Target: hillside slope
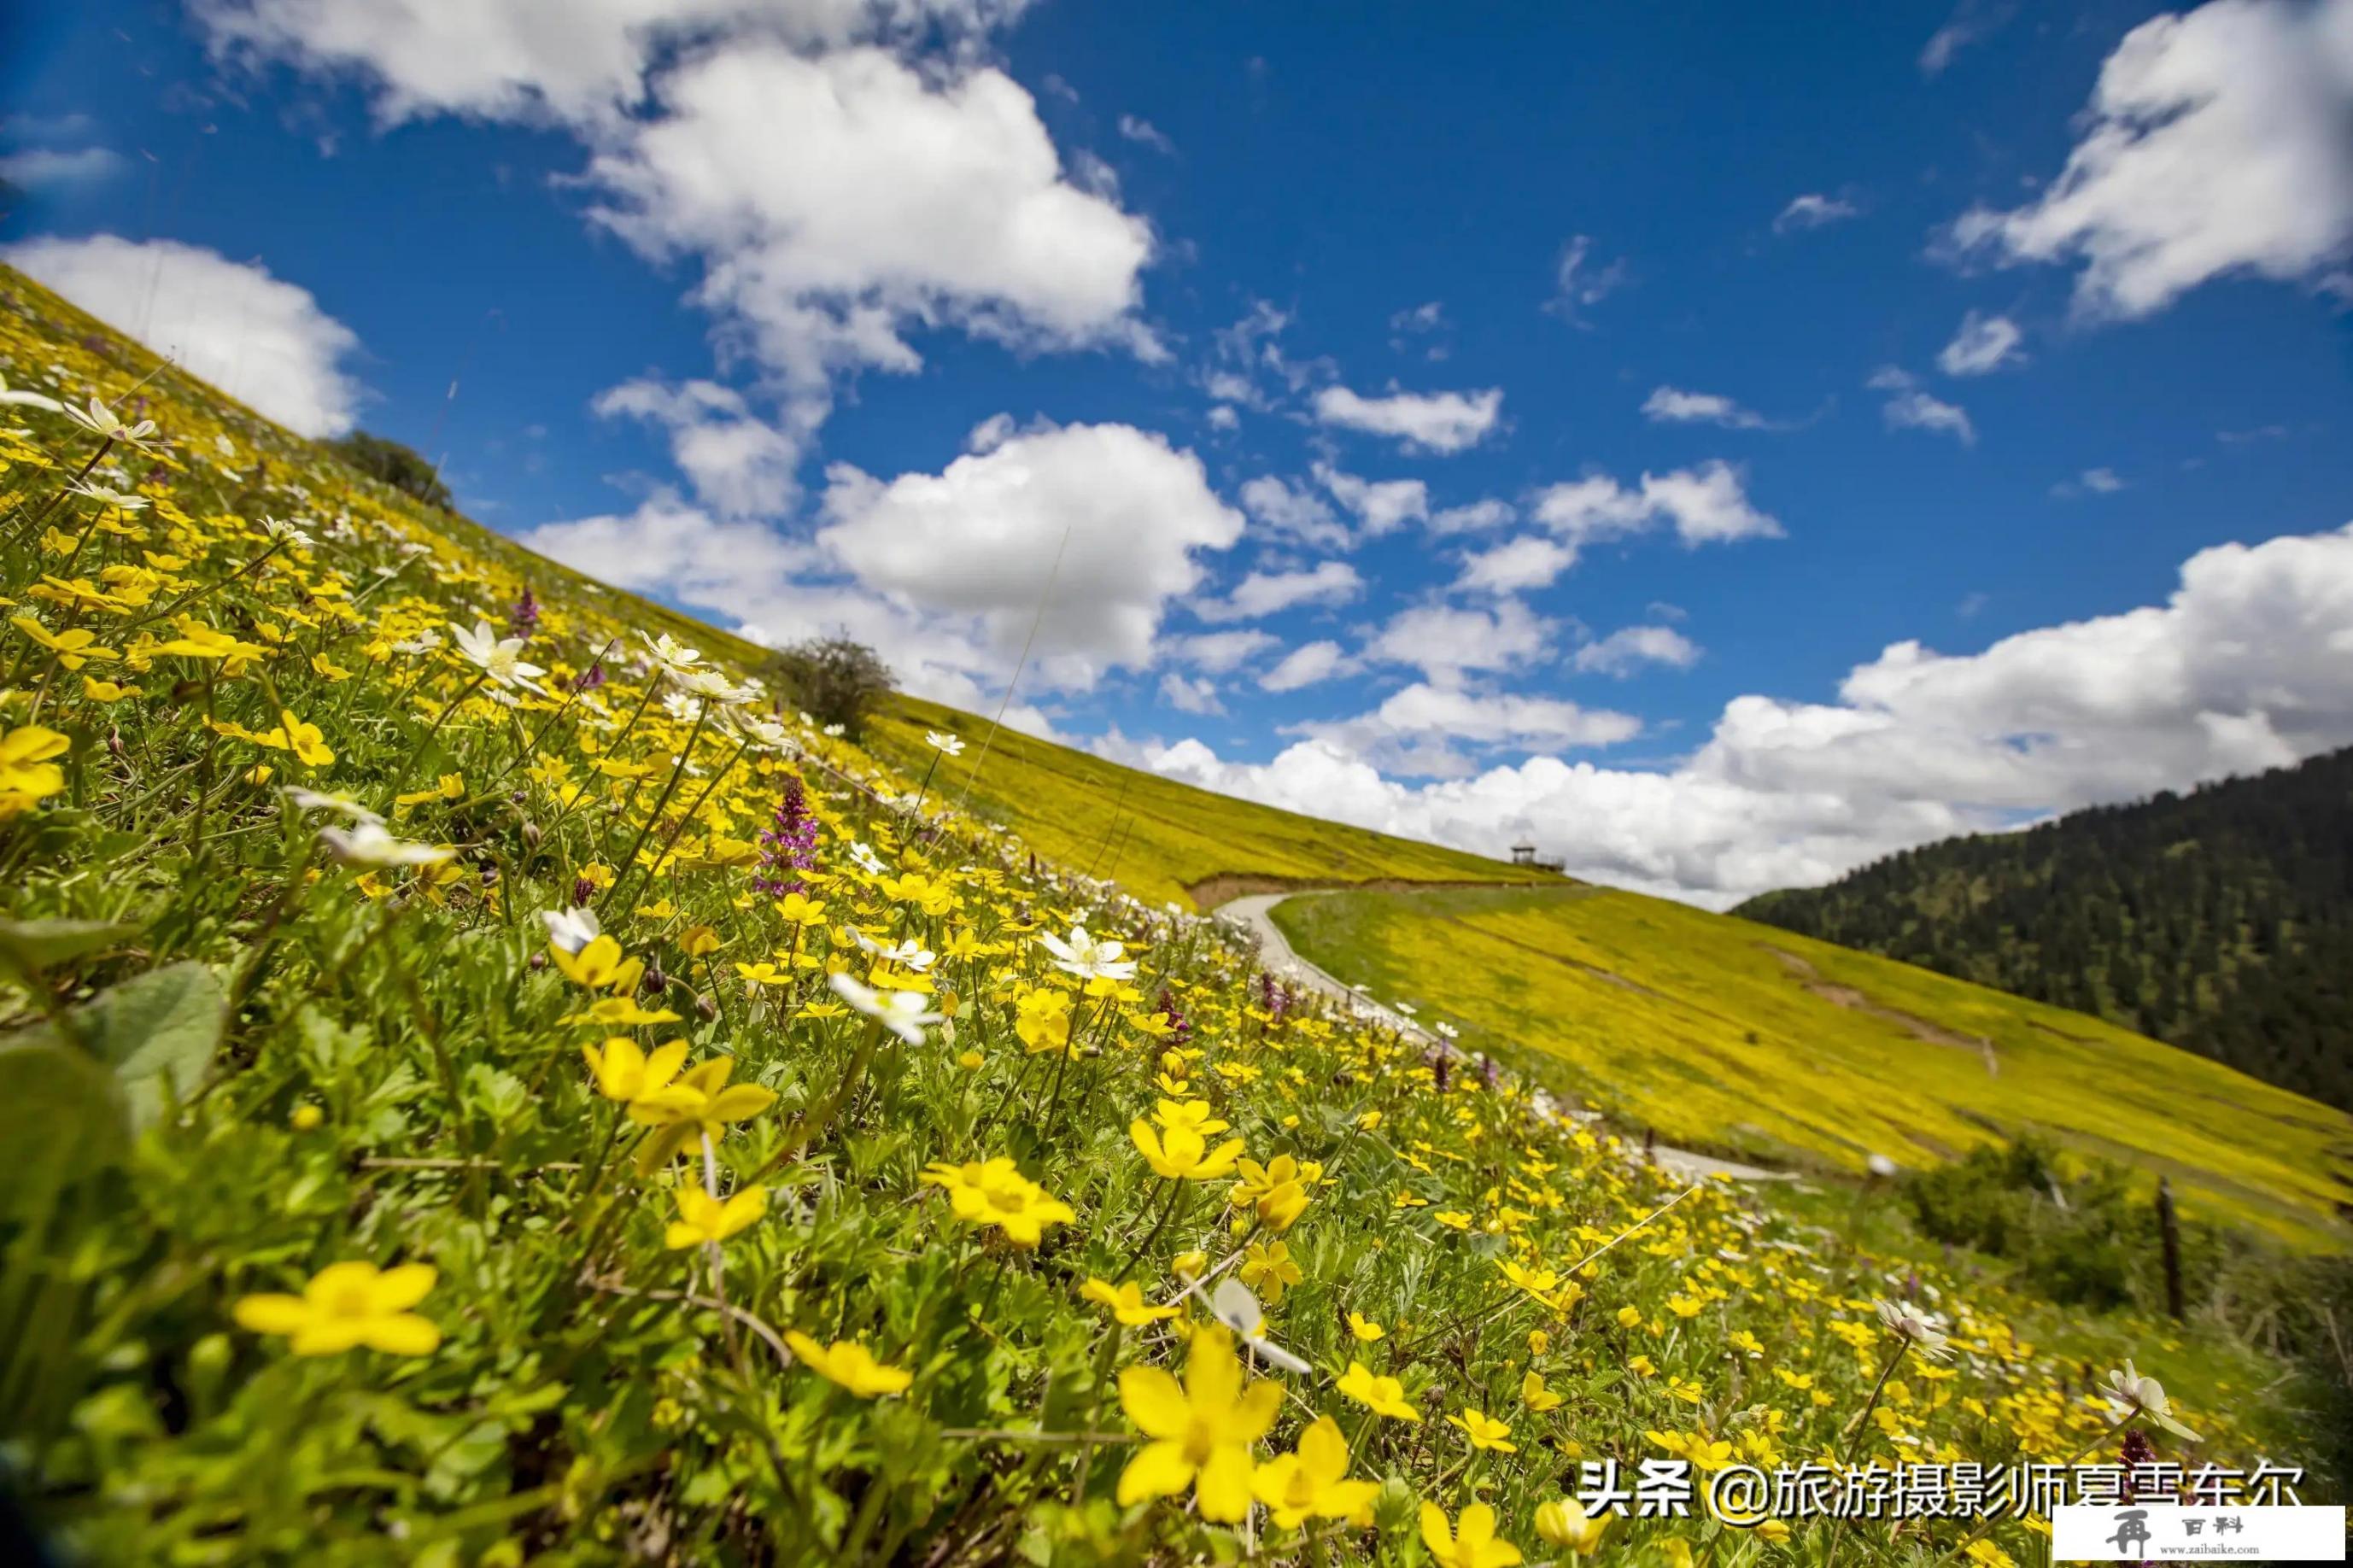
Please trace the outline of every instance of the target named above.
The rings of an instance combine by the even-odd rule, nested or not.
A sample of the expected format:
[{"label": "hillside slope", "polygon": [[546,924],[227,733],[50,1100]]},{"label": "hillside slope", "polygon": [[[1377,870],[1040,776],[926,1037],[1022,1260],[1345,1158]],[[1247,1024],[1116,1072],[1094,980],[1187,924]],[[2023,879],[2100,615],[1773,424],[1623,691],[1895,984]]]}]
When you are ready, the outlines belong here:
[{"label": "hillside slope", "polygon": [[[2056,1309],[1891,1224],[1883,1205],[1669,1181],[1503,1077],[1435,1070],[1417,1045],[1282,994],[1219,931],[1045,867],[971,817],[902,804],[919,782],[795,720],[719,637],[697,661],[649,636],[675,620],[618,593],[578,592],[448,519],[353,486],[345,469],[153,362],[50,297],[0,276],[0,375],[36,398],[108,398],[158,431],[13,403],[0,426],[0,589],[14,602],[0,743],[0,1445],[12,1493],[72,1563],[423,1564],[1414,1562],[1441,1527],[1545,1559],[1567,1460],[1951,1459],[1994,1467],[2114,1447],[2119,1426],[2084,1393],[2086,1365],[2164,1379],[2194,1451],[2128,1404],[2165,1456],[2234,1464],[2321,1452],[2325,1388],[2218,1325]],[[1884,1568],[2037,1551],[2033,1521],[1790,1521],[1783,1546],[1690,1517],[1612,1520],[1611,1562],[1826,1560]],[[2306,1259],[2205,1271],[2200,1302],[2332,1300]],[[1491,977],[1457,962],[1443,989],[1476,993]]]},{"label": "hillside slope", "polygon": [[1916,1168],[1999,1135],[2038,1130],[2074,1150],[2171,1176],[2187,1203],[2310,1245],[2343,1246],[2351,1234],[2335,1206],[2353,1195],[2353,1117],[2091,1018],[1747,921],[1625,892],[1577,889],[1303,896],[1276,906],[1274,921],[1309,961],[1459,1028],[1463,1043],[1517,1062],[1553,1060],[1561,1088],[1670,1142],[1722,1147],[1758,1159],[1859,1170],[1874,1152]]},{"label": "hillside slope", "polygon": [[2021,833],[1956,838],[1890,857],[1823,888],[1767,893],[1734,911],[1779,927],[2094,1015],[2339,1107],[2353,1110],[2353,749],[2278,770],[2130,805],[2084,810]]},{"label": "hillside slope", "polygon": [[940,759],[930,787],[936,795],[1008,826],[1037,850],[1080,872],[1118,883],[1144,900],[1191,908],[1214,904],[1232,893],[1286,885],[1398,882],[1561,885],[1556,873],[1322,820],[1223,795],[1003,728],[989,738],[988,720],[899,695],[872,724],[869,749],[911,776],[923,777],[937,755],[923,740],[931,730],[959,735],[969,742],[961,757]]}]

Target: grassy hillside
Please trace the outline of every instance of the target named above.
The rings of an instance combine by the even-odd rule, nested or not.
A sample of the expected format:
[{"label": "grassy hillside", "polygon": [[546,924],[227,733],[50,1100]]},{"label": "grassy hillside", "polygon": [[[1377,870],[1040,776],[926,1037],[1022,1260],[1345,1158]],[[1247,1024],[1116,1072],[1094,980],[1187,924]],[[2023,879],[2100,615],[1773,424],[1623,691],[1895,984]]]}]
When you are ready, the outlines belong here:
[{"label": "grassy hillside", "polygon": [[[0,374],[17,394],[107,401],[159,429],[97,431],[21,400],[0,407],[0,591],[11,603],[0,698],[0,1479],[72,1563],[499,1568],[522,1563],[1345,1563],[1414,1568],[1429,1543],[1489,1529],[1532,1562],[1562,1560],[1562,1477],[1574,1461],[2053,1462],[2114,1451],[2127,1424],[2187,1462],[2315,1457],[2329,1432],[2313,1382],[2213,1320],[2060,1310],[1852,1197],[1676,1185],[1504,1079],[1436,1071],[1411,1044],[1282,996],[1216,929],[1029,865],[1023,846],[964,816],[897,805],[917,780],[798,723],[720,637],[699,666],[648,640],[674,617],[564,579],[451,519],[420,511],[175,374],[20,279],[0,277]],[[2031,1522],[1942,1519],[1733,1530],[1694,1517],[1609,1521],[1613,1563],[2008,1564],[2040,1546]],[[2086,1399],[2085,1372],[2125,1362],[2169,1384],[2179,1437],[2143,1395],[2113,1411]],[[1446,995],[1483,994],[1509,978],[1443,952]],[[2307,1296],[2274,1275],[2232,1279],[2287,1319]]]},{"label": "grassy hillside", "polygon": [[1559,1061],[1572,1093],[1672,1142],[1729,1147],[1756,1156],[1859,1169],[1874,1152],[1917,1167],[2001,1133],[2040,1130],[2069,1148],[2172,1176],[2186,1203],[2311,1245],[2343,1246],[2352,1233],[2334,1207],[2353,1195],[2353,1118],[2177,1049],[2074,1014],[1740,920],[1628,893],[1582,889],[1551,892],[1469,891],[1302,897],[1278,905],[1274,919],[1304,957],[1460,1026],[1467,1044],[1509,1055],[1534,1053]]},{"label": "grassy hillside", "polygon": [[1823,888],[1775,892],[1752,900],[1736,912],[1811,936],[1870,951],[2106,1018],[2345,1109],[2353,1109],[2353,749],[2288,767],[2130,805],[2081,811],[2022,833],[1956,838],[1893,856]]},{"label": "grassy hillside", "polygon": [[1214,878],[1324,884],[1378,881],[1561,884],[1556,874],[1317,819],[1215,794],[1002,729],[982,755],[988,721],[902,696],[894,700],[872,731],[871,749],[903,771],[921,776],[935,754],[923,740],[927,730],[956,733],[969,742],[962,757],[941,761],[931,788],[937,795],[1011,828],[1038,851],[1083,873],[1115,881],[1148,901],[1195,907],[1189,889]]}]

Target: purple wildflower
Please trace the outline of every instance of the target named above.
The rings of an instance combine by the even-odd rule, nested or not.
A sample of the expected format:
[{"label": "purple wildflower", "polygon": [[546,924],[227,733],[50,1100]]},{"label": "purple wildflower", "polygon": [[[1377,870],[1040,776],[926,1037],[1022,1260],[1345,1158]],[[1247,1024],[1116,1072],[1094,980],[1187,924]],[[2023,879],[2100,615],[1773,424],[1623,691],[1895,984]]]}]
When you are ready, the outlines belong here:
[{"label": "purple wildflower", "polygon": [[604,684],[607,678],[601,660],[592,662],[590,667],[574,679],[572,688],[575,692],[593,691]]},{"label": "purple wildflower", "polygon": [[1169,993],[1164,990],[1158,1000],[1156,1011],[1167,1020],[1172,1032],[1169,1037],[1175,1046],[1183,1047],[1188,1043],[1191,1036],[1191,1025],[1174,1002]]},{"label": "purple wildflower", "polygon": [[813,868],[818,822],[808,809],[803,784],[797,776],[787,779],[783,795],[775,814],[774,826],[758,834],[762,859],[753,875],[753,888],[765,897],[780,898],[804,889],[802,881],[778,873]]},{"label": "purple wildflower", "polygon": [[512,636],[527,638],[535,633],[540,618],[540,606],[527,584],[522,586],[520,597],[510,612],[509,629]]}]

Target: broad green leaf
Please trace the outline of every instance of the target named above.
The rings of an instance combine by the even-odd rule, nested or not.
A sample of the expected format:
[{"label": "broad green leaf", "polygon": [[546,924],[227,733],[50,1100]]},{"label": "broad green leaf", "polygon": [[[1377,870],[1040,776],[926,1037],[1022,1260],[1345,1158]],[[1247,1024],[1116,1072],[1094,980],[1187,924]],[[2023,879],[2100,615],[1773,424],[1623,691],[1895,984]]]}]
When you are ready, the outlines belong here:
[{"label": "broad green leaf", "polygon": [[142,927],[136,923],[52,918],[26,920],[0,920],[0,960],[27,976],[34,975],[66,961],[105,947],[137,933]]},{"label": "broad green leaf", "polygon": [[111,1073],[84,1052],[60,1043],[47,1026],[36,1026],[0,1041],[0,1139],[16,1176],[0,1184],[0,1215],[37,1215],[66,1184],[119,1162],[127,1148],[129,1134],[122,1089]]},{"label": "broad green leaf", "polygon": [[201,1081],[221,1040],[226,1020],[226,994],[217,977],[208,966],[192,962],[167,966],[116,985],[75,1014],[75,1027],[86,1047],[113,1068],[126,1089],[134,1128],[145,1128],[165,1104],[163,1079],[168,1079],[172,1099],[184,1099]]}]

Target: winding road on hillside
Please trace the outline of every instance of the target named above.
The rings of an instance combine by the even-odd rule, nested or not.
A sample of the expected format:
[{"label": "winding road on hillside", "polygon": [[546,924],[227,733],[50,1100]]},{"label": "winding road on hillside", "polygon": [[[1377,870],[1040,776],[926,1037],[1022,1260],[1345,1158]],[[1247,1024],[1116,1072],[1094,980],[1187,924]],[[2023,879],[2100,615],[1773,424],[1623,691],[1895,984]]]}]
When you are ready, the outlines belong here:
[{"label": "winding road on hillside", "polygon": [[[1271,917],[1272,909],[1288,898],[1356,889],[1338,886],[1331,889],[1295,889],[1282,892],[1244,895],[1218,905],[1213,913],[1244,926],[1261,940],[1261,963],[1267,968],[1331,996],[1361,1014],[1451,1054],[1461,1055],[1459,1048],[1409,1017],[1377,1001],[1296,953]],[[1795,1179],[1793,1173],[1775,1171],[1658,1143],[1651,1151],[1658,1164],[1694,1179],[1719,1174],[1740,1181],[1776,1181]],[[1639,1159],[1639,1147],[1628,1145]]]}]

